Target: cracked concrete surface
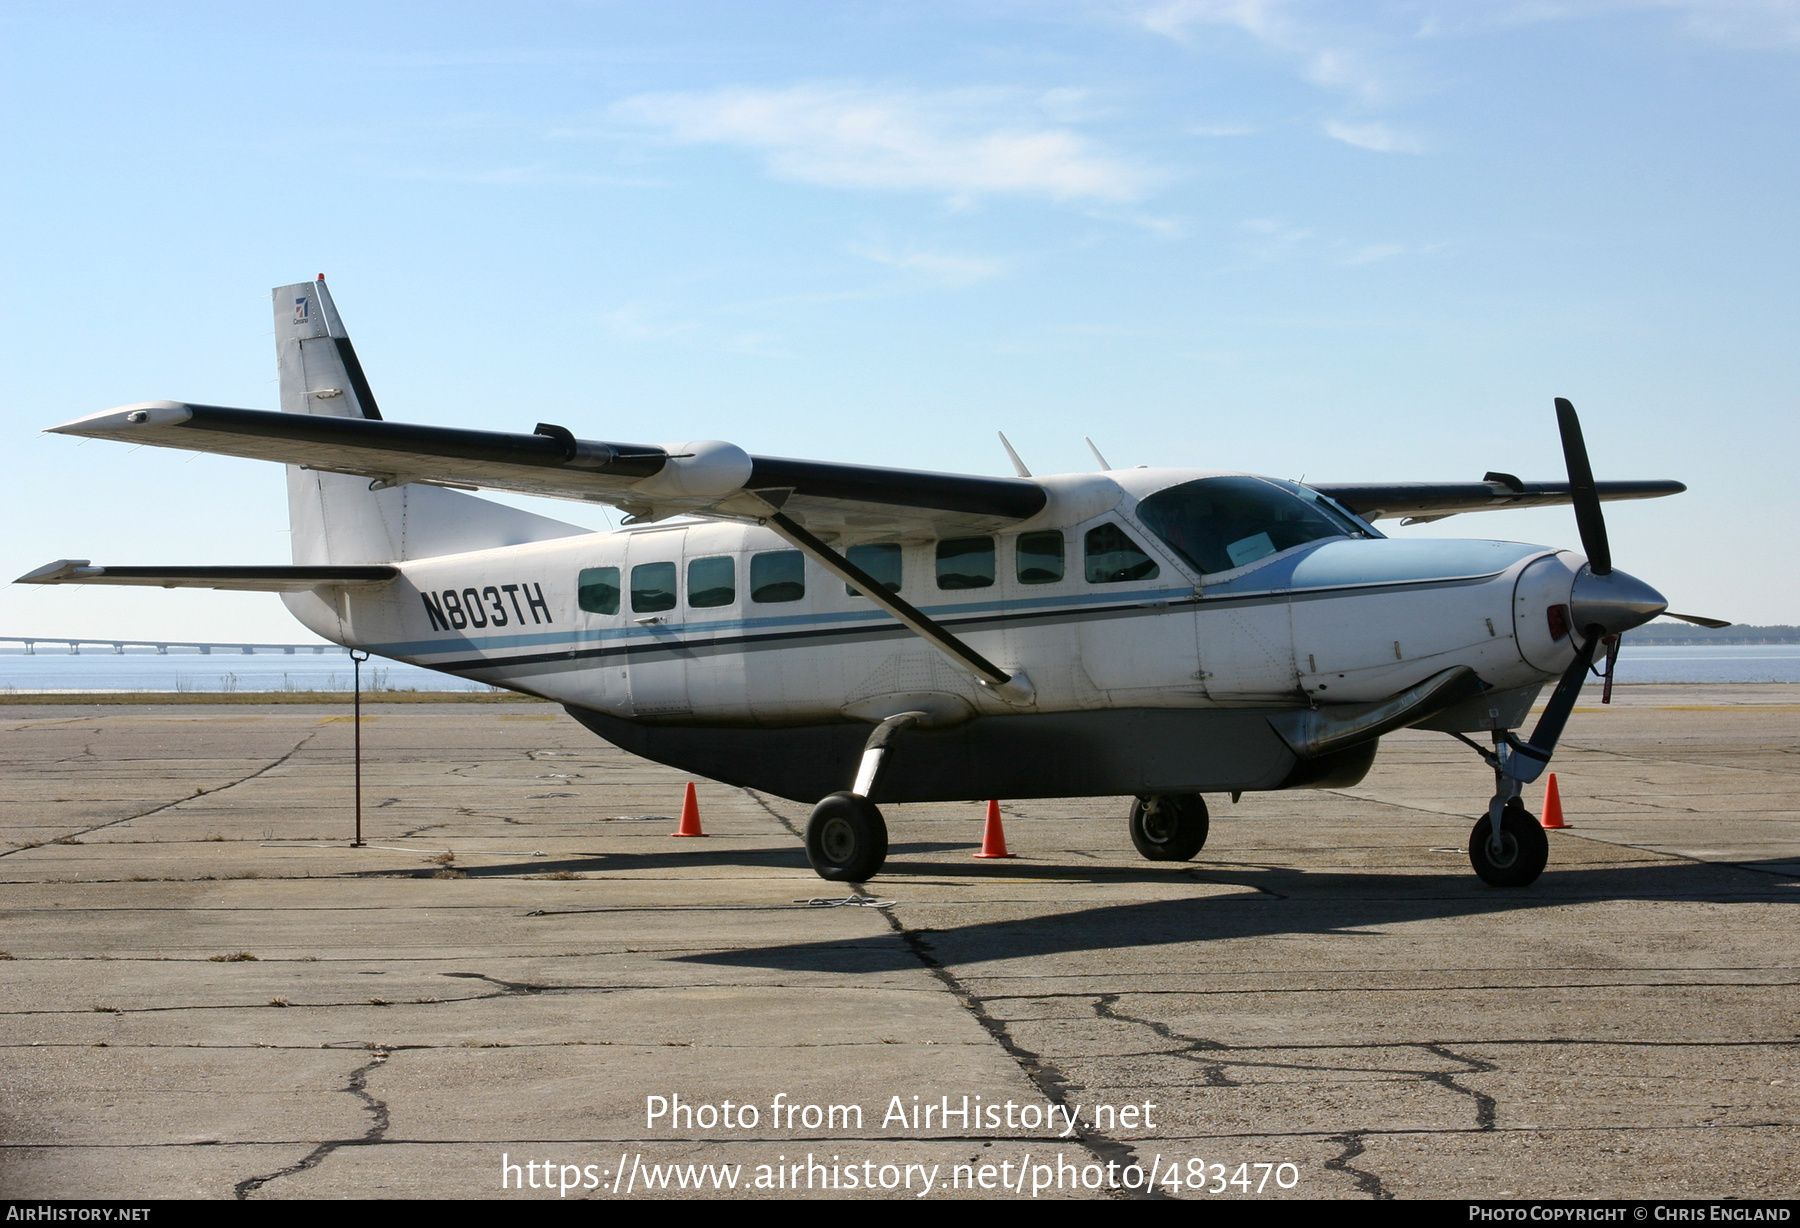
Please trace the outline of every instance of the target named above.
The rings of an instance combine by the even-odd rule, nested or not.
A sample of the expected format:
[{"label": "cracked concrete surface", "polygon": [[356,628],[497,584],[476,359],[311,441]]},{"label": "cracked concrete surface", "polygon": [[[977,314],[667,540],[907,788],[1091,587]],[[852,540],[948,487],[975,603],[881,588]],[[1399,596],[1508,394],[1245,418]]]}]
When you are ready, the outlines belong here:
[{"label": "cracked concrete surface", "polygon": [[[1612,710],[1579,709],[1556,765],[1573,829],[1553,835],[1551,871],[1532,890],[1497,893],[1472,878],[1463,849],[1487,780],[1474,756],[1439,734],[1388,738],[1373,773],[1355,789],[1216,799],[1210,846],[1189,865],[1142,863],[1125,839],[1123,799],[1006,802],[1013,863],[978,862],[979,805],[892,806],[889,869],[865,888],[823,883],[807,870],[798,839],[806,807],[701,781],[706,840],[670,840],[684,777],[601,744],[557,711],[418,705],[365,717],[365,849],[349,849],[349,723],[325,707],[0,708],[6,806],[0,813],[0,1048],[0,1193],[16,1197],[499,1196],[501,1155],[617,1169],[622,1152],[652,1163],[790,1163],[809,1154],[899,1164],[1056,1163],[1294,1163],[1302,1197],[1795,1196],[1797,1000],[1793,909],[1800,872],[1800,688],[1626,687]],[[1154,1103],[1154,1126],[1087,1123],[1075,1138],[1044,1129],[881,1128],[890,1095],[1079,1107]],[[648,1128],[646,1096],[764,1105],[758,1130]],[[798,1103],[862,1105],[861,1129],[770,1128],[766,1108],[779,1092]]]}]

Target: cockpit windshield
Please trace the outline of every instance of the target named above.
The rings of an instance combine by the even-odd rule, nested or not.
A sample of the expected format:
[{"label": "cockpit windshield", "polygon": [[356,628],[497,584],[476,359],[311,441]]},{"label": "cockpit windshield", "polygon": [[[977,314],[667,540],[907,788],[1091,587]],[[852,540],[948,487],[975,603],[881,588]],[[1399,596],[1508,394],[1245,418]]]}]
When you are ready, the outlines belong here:
[{"label": "cockpit windshield", "polygon": [[1250,476],[1223,476],[1192,481],[1151,494],[1138,504],[1137,515],[1141,522],[1202,573],[1224,572],[1314,540],[1340,536],[1369,537],[1372,531],[1317,493],[1292,482]]}]

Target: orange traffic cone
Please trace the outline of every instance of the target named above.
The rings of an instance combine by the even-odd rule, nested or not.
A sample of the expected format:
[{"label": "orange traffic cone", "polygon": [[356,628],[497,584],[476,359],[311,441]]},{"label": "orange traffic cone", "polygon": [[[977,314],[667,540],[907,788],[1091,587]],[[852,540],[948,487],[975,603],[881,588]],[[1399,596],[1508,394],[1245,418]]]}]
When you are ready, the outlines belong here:
[{"label": "orange traffic cone", "polygon": [[1564,820],[1556,777],[1554,773],[1549,775],[1542,811],[1541,826],[1546,829],[1562,829],[1570,826]]},{"label": "orange traffic cone", "polygon": [[698,810],[695,787],[690,781],[687,785],[678,828],[672,837],[703,837],[707,834],[702,830]]},{"label": "orange traffic cone", "polygon": [[973,855],[975,858],[992,859],[1013,858],[1017,856],[1007,851],[998,801],[990,800],[988,805],[982,849]]}]

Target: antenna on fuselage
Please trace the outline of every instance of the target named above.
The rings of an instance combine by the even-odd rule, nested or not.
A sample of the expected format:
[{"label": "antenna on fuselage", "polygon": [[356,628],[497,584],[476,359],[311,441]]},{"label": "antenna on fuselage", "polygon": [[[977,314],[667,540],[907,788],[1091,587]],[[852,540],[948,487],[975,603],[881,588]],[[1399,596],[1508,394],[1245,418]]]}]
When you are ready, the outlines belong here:
[{"label": "antenna on fuselage", "polygon": [[1021,478],[1030,478],[1032,475],[1003,432],[997,432],[998,437],[1011,461],[1017,476]]},{"label": "antenna on fuselage", "polygon": [[1084,436],[1084,440],[1100,467],[1101,471],[1109,471],[1113,468],[1094,443],[1091,438]]}]

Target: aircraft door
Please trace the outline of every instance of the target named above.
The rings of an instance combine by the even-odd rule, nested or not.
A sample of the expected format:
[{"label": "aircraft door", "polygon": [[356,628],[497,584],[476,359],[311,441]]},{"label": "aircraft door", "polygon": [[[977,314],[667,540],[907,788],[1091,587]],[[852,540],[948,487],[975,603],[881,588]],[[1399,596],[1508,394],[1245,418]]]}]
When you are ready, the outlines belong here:
[{"label": "aircraft door", "polygon": [[1117,606],[1081,621],[1081,666],[1096,687],[1111,692],[1138,692],[1135,696],[1115,695],[1115,702],[1144,702],[1143,692],[1176,690],[1192,694],[1199,657],[1193,606],[1181,600],[1187,590],[1178,574],[1146,552],[1133,535],[1109,518],[1076,535],[1083,580],[1090,595],[1117,595]]},{"label": "aircraft door", "polygon": [[624,609],[627,653],[627,682],[633,715],[640,718],[685,716],[693,710],[688,692],[688,662],[692,652],[683,646],[680,577],[685,529],[633,533],[627,544],[622,599]]}]

